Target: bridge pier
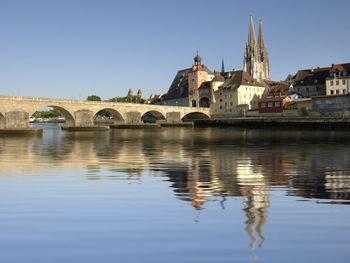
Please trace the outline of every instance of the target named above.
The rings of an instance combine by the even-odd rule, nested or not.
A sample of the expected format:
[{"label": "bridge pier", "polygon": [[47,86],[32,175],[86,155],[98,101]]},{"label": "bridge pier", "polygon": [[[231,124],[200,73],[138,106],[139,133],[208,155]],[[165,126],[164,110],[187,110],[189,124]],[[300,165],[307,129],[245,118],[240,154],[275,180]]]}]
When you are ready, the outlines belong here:
[{"label": "bridge pier", "polygon": [[[75,112],[75,121],[74,126],[77,127],[89,127],[94,126],[93,117],[93,112],[89,110],[79,110]],[[73,127],[69,125],[71,124],[66,123],[66,127]]]},{"label": "bridge pier", "polygon": [[18,111],[10,111],[5,113],[5,118],[4,125],[3,123],[4,128],[15,129],[19,129],[28,128],[29,126],[29,114],[28,112]]},{"label": "bridge pier", "polygon": [[126,115],[125,124],[141,124],[142,122],[141,117],[142,117],[140,112],[127,112]]},{"label": "bridge pier", "polygon": [[166,114],[166,121],[167,123],[176,124],[182,123],[181,117],[181,113],[179,112],[169,112],[167,113]]}]

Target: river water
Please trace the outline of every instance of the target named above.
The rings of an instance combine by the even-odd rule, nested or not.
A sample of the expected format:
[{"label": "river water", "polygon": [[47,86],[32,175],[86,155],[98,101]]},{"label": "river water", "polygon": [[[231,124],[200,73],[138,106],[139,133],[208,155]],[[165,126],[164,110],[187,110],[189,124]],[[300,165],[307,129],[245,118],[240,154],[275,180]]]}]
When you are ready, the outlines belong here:
[{"label": "river water", "polygon": [[313,131],[241,129],[233,128],[166,128],[150,130],[113,130],[105,132],[69,132],[60,130],[59,125],[44,125],[43,136],[0,136],[0,262],[215,262],[350,262],[350,131]]}]

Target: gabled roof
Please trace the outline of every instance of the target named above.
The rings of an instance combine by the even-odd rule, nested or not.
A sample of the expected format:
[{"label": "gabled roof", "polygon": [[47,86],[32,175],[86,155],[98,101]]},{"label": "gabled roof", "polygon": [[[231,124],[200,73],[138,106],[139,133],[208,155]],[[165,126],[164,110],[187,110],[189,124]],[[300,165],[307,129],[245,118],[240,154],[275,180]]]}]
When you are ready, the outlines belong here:
[{"label": "gabled roof", "polygon": [[198,89],[208,89],[209,88],[210,90],[211,86],[211,82],[210,81],[206,81],[205,83],[204,81]]},{"label": "gabled roof", "polygon": [[256,79],[252,78],[249,74],[242,70],[238,71],[235,71],[230,74],[232,74],[230,78],[226,79],[226,81],[218,88],[221,89],[238,89],[241,85],[252,86],[264,87],[263,85],[259,83]]},{"label": "gabled roof", "polygon": [[225,80],[225,78],[224,77],[220,75],[216,75],[212,80],[212,82],[224,82]]},{"label": "gabled roof", "polygon": [[209,74],[213,74],[211,75],[215,74],[209,70],[204,64],[201,64],[197,65],[193,65],[192,68],[193,71],[204,71],[208,73]]},{"label": "gabled roof", "polygon": [[290,85],[278,85],[280,86],[276,86],[272,88],[271,88],[268,94],[268,96],[282,95],[286,96],[288,95],[295,94],[295,92],[290,91]]},{"label": "gabled roof", "polygon": [[191,71],[192,73],[192,68],[188,68],[183,70],[178,71],[165,97],[165,100],[169,100],[173,99],[182,98],[188,97],[188,75]]},{"label": "gabled roof", "polygon": [[317,68],[313,69],[299,70],[295,76],[294,79],[295,86],[315,85],[324,84],[325,84],[325,80],[329,75],[331,68],[329,67],[325,67],[327,68]]},{"label": "gabled roof", "polygon": [[332,67],[330,71],[332,72],[339,71],[344,71],[344,70],[349,72],[350,70],[350,63],[347,63],[343,64],[336,64],[332,65]]}]

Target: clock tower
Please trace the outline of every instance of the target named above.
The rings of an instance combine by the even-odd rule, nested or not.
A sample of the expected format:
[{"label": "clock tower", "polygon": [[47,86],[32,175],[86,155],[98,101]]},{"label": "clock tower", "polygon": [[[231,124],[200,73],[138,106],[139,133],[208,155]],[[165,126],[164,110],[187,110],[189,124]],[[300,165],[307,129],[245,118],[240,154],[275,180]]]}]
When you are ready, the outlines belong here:
[{"label": "clock tower", "polygon": [[198,53],[197,49],[197,54],[194,58],[194,65],[192,66],[192,70],[188,75],[188,79],[189,105],[191,107],[199,107],[199,92],[198,88],[203,84],[201,83],[208,81],[208,71],[205,66],[201,64],[201,58]]}]

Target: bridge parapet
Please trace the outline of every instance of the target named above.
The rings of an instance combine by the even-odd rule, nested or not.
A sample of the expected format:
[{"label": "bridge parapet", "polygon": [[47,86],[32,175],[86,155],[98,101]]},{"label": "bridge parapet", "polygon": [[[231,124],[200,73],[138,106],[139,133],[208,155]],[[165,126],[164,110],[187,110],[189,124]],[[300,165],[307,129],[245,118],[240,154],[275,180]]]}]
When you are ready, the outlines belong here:
[{"label": "bridge parapet", "polygon": [[105,110],[111,113],[115,117],[115,121],[121,123],[141,123],[144,115],[148,113],[156,116],[165,121],[172,123],[180,122],[183,117],[195,113],[210,117],[210,112],[209,108],[198,108],[175,106],[152,105],[115,102],[76,100],[43,98],[14,96],[0,96],[0,127],[11,128],[24,128],[29,126],[29,118],[38,110],[45,107],[52,107],[60,111],[65,118],[67,127],[78,126],[90,126],[94,125],[94,117],[100,110]]}]

